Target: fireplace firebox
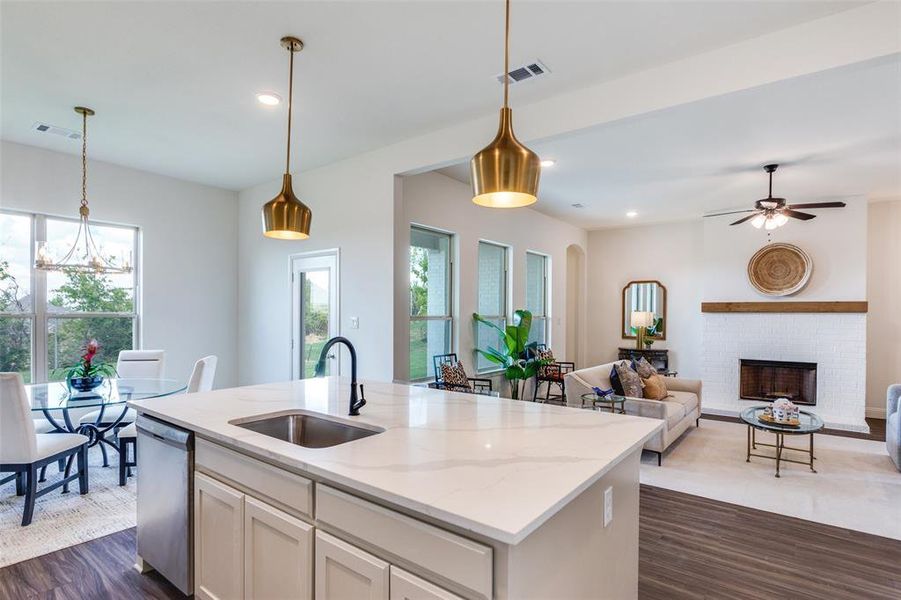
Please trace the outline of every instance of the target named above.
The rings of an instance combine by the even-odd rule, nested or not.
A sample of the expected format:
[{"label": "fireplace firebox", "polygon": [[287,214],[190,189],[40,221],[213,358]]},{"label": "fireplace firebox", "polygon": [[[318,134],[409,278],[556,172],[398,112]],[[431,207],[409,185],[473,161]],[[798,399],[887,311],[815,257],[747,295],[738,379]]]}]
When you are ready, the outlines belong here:
[{"label": "fireplace firebox", "polygon": [[740,359],[740,398],[750,400],[773,401],[779,398],[787,398],[797,405],[816,405],[817,391],[816,381],[817,377],[817,363]]}]

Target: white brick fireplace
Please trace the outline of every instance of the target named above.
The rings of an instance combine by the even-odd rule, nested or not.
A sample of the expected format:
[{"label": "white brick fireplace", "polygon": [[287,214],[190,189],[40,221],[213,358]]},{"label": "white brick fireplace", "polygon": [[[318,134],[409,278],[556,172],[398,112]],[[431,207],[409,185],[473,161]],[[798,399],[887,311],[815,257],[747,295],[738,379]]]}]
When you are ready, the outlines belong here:
[{"label": "white brick fireplace", "polygon": [[744,408],[761,402],[739,399],[739,359],[748,359],[811,362],[817,364],[817,405],[803,408],[823,417],[827,427],[858,431],[868,431],[865,419],[866,397],[866,314],[852,313],[703,313],[703,356],[702,360],[704,412],[726,415],[736,415]]}]

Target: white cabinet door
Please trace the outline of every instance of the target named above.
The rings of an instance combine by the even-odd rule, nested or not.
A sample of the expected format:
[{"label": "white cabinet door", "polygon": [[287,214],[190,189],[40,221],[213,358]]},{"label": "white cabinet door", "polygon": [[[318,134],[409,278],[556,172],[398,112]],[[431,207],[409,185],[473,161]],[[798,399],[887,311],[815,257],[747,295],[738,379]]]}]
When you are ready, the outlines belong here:
[{"label": "white cabinet door", "polygon": [[195,594],[199,599],[218,600],[242,599],[244,595],[244,554],[243,550],[244,516],[244,494],[201,473],[194,473],[194,562]]},{"label": "white cabinet door", "polygon": [[390,569],[390,600],[462,600],[460,597],[414,575],[392,565]]},{"label": "white cabinet door", "polygon": [[296,599],[311,600],[313,592],[313,527],[285,513],[246,495],[244,507],[244,581],[246,598],[257,600],[291,600]]},{"label": "white cabinet door", "polygon": [[389,564],[372,555],[317,529],[316,534],[315,567],[315,600],[389,600]]}]

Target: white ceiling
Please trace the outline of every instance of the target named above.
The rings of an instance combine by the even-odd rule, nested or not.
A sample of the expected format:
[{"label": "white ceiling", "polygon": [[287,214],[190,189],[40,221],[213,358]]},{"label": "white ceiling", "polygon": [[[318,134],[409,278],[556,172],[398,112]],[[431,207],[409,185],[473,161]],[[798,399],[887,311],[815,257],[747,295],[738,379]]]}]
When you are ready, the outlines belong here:
[{"label": "white ceiling", "polygon": [[[774,162],[782,164],[774,178],[774,194],[795,203],[828,200],[863,201],[901,195],[901,58],[893,56],[755,88],[612,123],[557,139],[529,144],[541,157],[557,159],[557,165],[542,172],[538,210],[584,228],[593,229],[698,218],[706,212],[732,208],[751,208],[754,201],[767,196],[767,178],[761,166]],[[447,175],[469,184],[467,163],[439,170]],[[632,209],[639,214],[633,219],[625,215]],[[582,203],[585,208],[572,208],[572,203]]]},{"label": "white ceiling", "polygon": [[[284,106],[268,110],[255,102],[254,92],[273,89],[286,97],[287,53],[277,45],[281,35],[300,35],[308,45],[296,60],[296,153],[301,171],[497,110],[501,89],[493,77],[501,71],[502,1],[486,2],[2,2],[2,139],[73,153],[80,151],[78,143],[30,131],[35,120],[77,130],[80,121],[70,108],[80,103],[98,110],[90,125],[90,153],[93,158],[226,188],[240,189],[278,176],[283,166]],[[857,2],[754,2],[742,1],[604,2],[521,1],[513,3],[511,65],[540,57],[553,74],[512,88],[513,103],[525,103],[754,37],[857,6]]]}]

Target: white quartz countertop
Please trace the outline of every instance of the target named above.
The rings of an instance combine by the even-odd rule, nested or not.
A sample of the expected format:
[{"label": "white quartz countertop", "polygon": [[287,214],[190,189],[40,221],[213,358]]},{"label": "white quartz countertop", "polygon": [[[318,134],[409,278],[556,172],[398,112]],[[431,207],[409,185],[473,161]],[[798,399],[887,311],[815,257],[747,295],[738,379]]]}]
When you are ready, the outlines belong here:
[{"label": "white quartz countertop", "polygon": [[[507,544],[518,543],[658,431],[663,423],[657,420],[386,383],[364,381],[367,403],[357,417],[348,417],[349,380],[331,377],[252,386],[128,402],[135,410],[193,431],[201,436],[275,464],[283,465]],[[383,433],[328,448],[305,448],[230,424],[232,420],[292,410],[328,415],[335,420],[384,428]]]}]

